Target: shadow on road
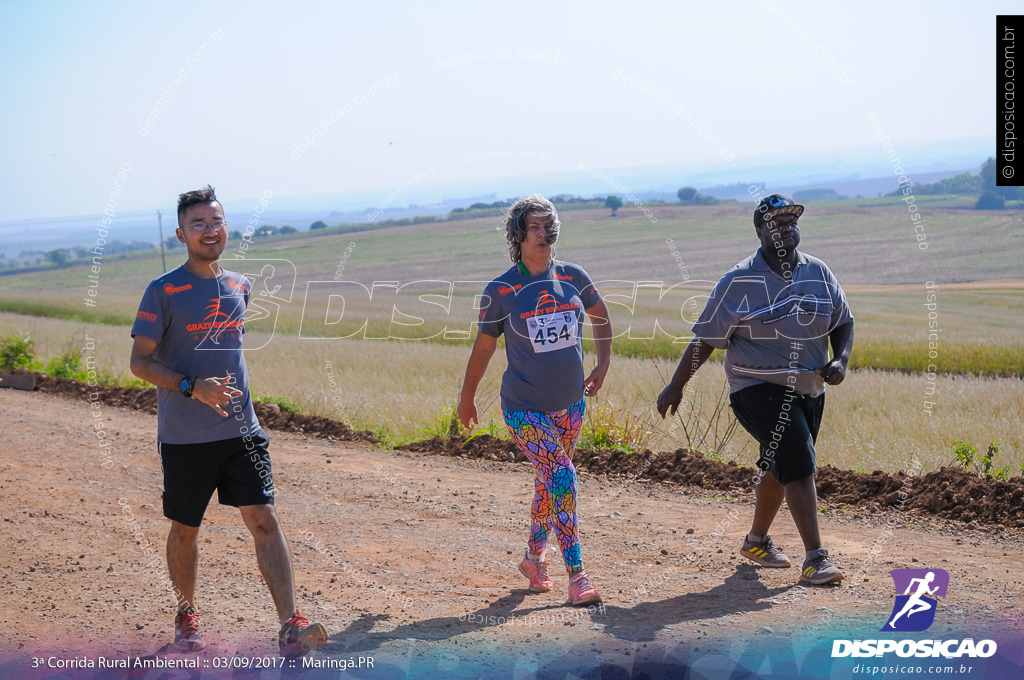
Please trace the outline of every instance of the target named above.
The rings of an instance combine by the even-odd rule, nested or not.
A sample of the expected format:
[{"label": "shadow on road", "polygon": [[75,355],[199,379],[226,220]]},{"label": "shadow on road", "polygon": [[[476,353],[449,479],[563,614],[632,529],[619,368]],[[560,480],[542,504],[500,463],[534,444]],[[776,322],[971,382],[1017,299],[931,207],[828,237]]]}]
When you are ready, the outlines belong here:
[{"label": "shadow on road", "polygon": [[[372,632],[377,623],[391,619],[387,614],[367,614],[332,636],[322,651],[328,655],[357,651],[370,651],[389,641],[410,639],[435,641],[449,639],[465,633],[506,625],[513,619],[524,619],[535,612],[558,611],[558,617],[574,619],[582,623],[604,624],[603,632],[624,641],[644,642],[653,640],[658,631],[677,623],[694,620],[703,620],[767,609],[773,606],[767,599],[790,591],[798,585],[769,589],[759,581],[757,571],[752,565],[738,565],[735,572],[721,584],[706,592],[690,593],[658,601],[641,603],[633,607],[605,605],[603,614],[592,609],[571,610],[563,605],[554,605],[517,609],[530,594],[526,589],[516,590],[500,598],[484,608],[460,617],[439,617],[401,625],[390,631]],[[544,631],[543,626],[537,626],[538,632]]]},{"label": "shadow on road", "polygon": [[606,617],[594,619],[605,624],[604,633],[620,639],[633,642],[644,642],[653,640],[658,631],[674,624],[688,621],[714,619],[730,615],[770,609],[773,605],[767,599],[784,594],[800,586],[796,583],[783,587],[769,589],[758,578],[758,571],[753,565],[739,564],[734,573],[709,591],[689,593],[667,599],[650,602],[643,602],[629,609],[608,604]]}]

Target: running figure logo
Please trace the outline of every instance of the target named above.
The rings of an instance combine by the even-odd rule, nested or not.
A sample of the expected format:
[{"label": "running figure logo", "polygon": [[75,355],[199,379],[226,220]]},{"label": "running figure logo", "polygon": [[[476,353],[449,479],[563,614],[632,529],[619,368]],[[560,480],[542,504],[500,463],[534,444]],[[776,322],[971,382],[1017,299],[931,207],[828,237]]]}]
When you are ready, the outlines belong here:
[{"label": "running figure logo", "polygon": [[897,593],[891,616],[881,631],[921,632],[930,627],[933,623],[937,606],[937,598],[946,596],[949,583],[949,575],[944,569],[892,569],[890,573],[894,581]]},{"label": "running figure logo", "polygon": [[539,309],[547,305],[556,305],[557,301],[548,290],[541,290],[536,304],[536,308]]}]

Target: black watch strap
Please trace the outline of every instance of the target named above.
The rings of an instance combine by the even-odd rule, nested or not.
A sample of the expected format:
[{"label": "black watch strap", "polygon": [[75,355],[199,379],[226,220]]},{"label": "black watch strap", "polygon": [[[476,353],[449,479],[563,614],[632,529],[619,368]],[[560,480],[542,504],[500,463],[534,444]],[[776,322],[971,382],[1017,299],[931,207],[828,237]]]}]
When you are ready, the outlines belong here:
[{"label": "black watch strap", "polygon": [[[195,384],[197,377],[193,376],[186,376],[179,384],[179,388],[184,397],[188,398],[192,397]],[[187,387],[182,388],[186,381],[187,379]]]}]

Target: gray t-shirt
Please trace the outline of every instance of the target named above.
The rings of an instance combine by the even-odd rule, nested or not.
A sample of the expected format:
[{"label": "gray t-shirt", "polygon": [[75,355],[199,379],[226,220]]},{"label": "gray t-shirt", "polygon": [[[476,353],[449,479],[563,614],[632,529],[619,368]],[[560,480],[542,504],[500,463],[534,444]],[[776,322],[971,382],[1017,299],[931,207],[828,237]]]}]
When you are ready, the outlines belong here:
[{"label": "gray t-shirt", "polygon": [[797,263],[789,280],[769,268],[760,249],[725,274],[715,287],[693,330],[695,336],[715,348],[725,350],[725,370],[731,393],[762,382],[793,386],[798,393],[814,396],[824,393],[824,381],[813,372],[829,362],[829,332],[853,319],[845,294],[831,270],[819,259],[797,251]]},{"label": "gray t-shirt", "polygon": [[508,411],[530,410],[552,412],[563,410],[583,397],[583,375],[582,326],[585,311],[601,300],[600,295],[586,271],[577,265],[555,260],[545,273],[535,276],[523,275],[515,265],[486,286],[481,304],[479,331],[495,337],[505,334],[508,367],[503,376],[501,391],[501,408]]},{"label": "gray t-shirt", "polygon": [[251,282],[241,274],[224,270],[216,278],[200,278],[180,266],[151,281],[144,294],[131,333],[154,339],[158,344],[153,358],[175,371],[200,378],[232,376],[231,385],[244,393],[223,409],[229,413],[226,418],[198,400],[186,398],[178,391],[158,387],[158,441],[169,444],[188,444],[209,442],[235,438],[258,431],[260,426],[253,409],[242,345],[245,312],[248,304]]}]

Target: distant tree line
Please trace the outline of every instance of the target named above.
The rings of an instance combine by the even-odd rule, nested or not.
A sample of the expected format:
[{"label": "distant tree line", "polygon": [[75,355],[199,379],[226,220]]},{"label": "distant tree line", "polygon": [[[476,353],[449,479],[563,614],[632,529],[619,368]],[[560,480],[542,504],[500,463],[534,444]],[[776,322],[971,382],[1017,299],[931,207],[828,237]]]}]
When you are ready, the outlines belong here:
[{"label": "distant tree line", "polygon": [[724,184],[705,187],[705,192],[709,195],[723,200],[732,198],[742,201],[752,200],[756,196],[762,196],[766,194],[767,184],[761,180],[756,182],[738,182],[730,184]]},{"label": "distant tree line", "polygon": [[[452,220],[469,219],[504,215],[507,211],[518,199],[510,198],[489,203],[483,202],[476,202],[465,208],[454,208],[448,214],[447,219]],[[572,210],[611,207],[608,202],[612,197],[585,198],[568,194],[558,194],[549,198],[558,210]]]},{"label": "distant tree line", "polygon": [[696,188],[692,187],[682,187],[677,192],[677,196],[683,205],[718,205],[719,201],[715,197],[700,194]]},{"label": "distant tree line", "polygon": [[[28,258],[38,255],[35,259],[35,264],[41,264],[43,259],[58,267],[65,267],[80,261],[88,261],[98,256],[106,257],[107,256],[151,249],[155,247],[154,243],[135,240],[127,242],[114,239],[107,242],[95,252],[80,245],[67,248],[58,248],[47,252],[39,251],[23,251],[21,257],[28,263]],[[13,260],[1,266],[10,267],[18,266],[18,262]]]},{"label": "distant tree line", "polygon": [[[266,237],[276,235],[284,235],[298,233],[299,230],[289,225],[279,227],[272,225],[263,225],[253,230],[253,237]],[[175,236],[170,236],[165,239],[165,244],[168,249],[184,247],[175,234]],[[240,230],[233,230],[228,233],[231,240],[241,240],[245,234]]]},{"label": "distant tree line", "polygon": [[843,200],[848,197],[839,194],[834,189],[828,188],[814,188],[810,189],[801,190],[793,192],[793,200],[798,201],[837,200]]},{"label": "distant tree line", "polygon": [[[1005,208],[1005,201],[1024,200],[1024,187],[998,186],[996,182],[997,168],[995,158],[990,156],[981,167],[978,174],[963,173],[929,184],[912,183],[912,189],[915,194],[924,195],[980,194],[974,207],[980,210],[1000,210]],[[902,196],[902,189],[898,189],[887,196]]]}]

